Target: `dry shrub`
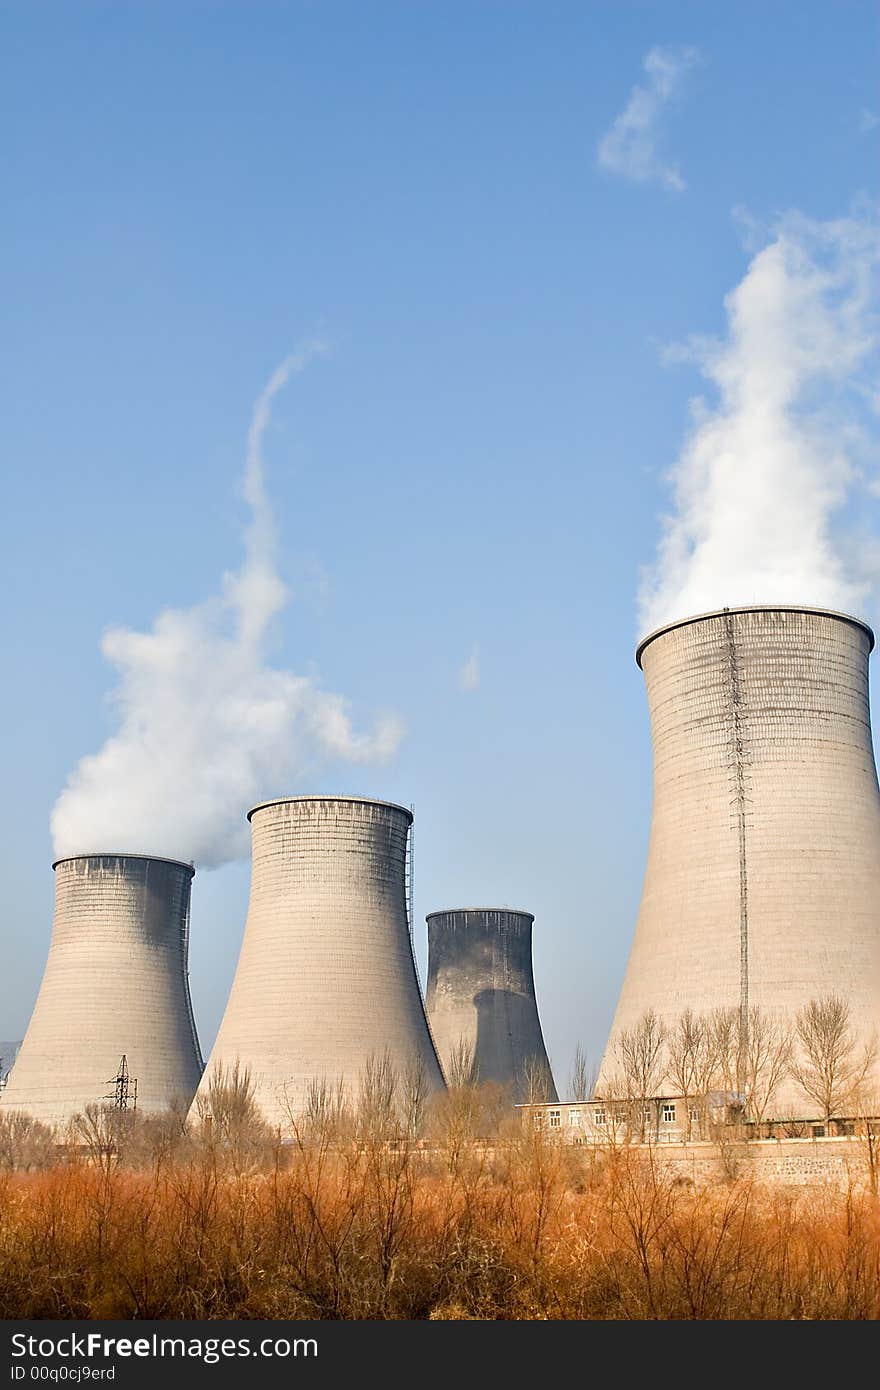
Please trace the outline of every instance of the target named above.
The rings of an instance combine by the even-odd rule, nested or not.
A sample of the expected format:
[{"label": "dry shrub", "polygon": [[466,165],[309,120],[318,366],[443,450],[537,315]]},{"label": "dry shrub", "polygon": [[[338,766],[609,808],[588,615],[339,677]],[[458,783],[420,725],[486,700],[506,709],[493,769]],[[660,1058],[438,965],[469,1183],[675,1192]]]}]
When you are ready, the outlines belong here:
[{"label": "dry shrub", "polygon": [[14,1111],[0,1112],[0,1171],[24,1171],[47,1168],[56,1161],[56,1147],[51,1129],[24,1113]]},{"label": "dry shrub", "polygon": [[[447,1134],[435,1111],[431,1145],[391,1119],[386,1076],[378,1069],[358,1114],[342,1127],[333,1106],[317,1106],[292,1143],[252,1145],[237,1125],[227,1126],[220,1098],[209,1132],[187,1137],[171,1118],[131,1132],[110,1163],[83,1147],[52,1168],[0,1172],[0,1313],[1,1317],[575,1319],[875,1319],[880,1313],[880,1206],[869,1192],[808,1191],[793,1194],[767,1190],[741,1180],[705,1187],[678,1186],[646,1151],[624,1145],[603,1151],[565,1149],[531,1126],[485,1138],[480,1107],[459,1096],[446,1112]],[[233,1089],[236,1112],[243,1100],[240,1076]]]}]

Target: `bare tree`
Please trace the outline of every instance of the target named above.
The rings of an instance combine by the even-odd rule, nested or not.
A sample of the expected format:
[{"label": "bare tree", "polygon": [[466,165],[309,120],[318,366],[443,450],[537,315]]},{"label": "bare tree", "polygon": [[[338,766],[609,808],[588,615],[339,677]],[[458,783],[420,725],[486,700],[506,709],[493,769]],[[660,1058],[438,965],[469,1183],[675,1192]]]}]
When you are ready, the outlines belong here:
[{"label": "bare tree", "polygon": [[579,1042],[576,1047],[569,1079],[569,1096],[572,1101],[583,1103],[591,1100],[597,1077],[596,1068],[589,1063]]},{"label": "bare tree", "polygon": [[700,1027],[702,1034],[702,1047],[697,1051],[695,1072],[696,1092],[696,1108],[699,1118],[700,1136],[704,1138],[708,1137],[709,1107],[711,1095],[719,1089],[719,1080],[722,1073],[718,1048],[723,1039],[712,1025],[712,1014],[700,1016]]},{"label": "bare tree", "polygon": [[666,1037],[666,1027],[651,1008],[629,1029],[622,1029],[615,1038],[612,1049],[618,1072],[605,1089],[609,1099],[625,1100],[636,1122],[632,1126],[640,1141],[644,1142],[646,1131],[646,1113],[650,1103],[659,1091],[664,1071],[663,1047]]},{"label": "bare tree", "polygon": [[424,1128],[430,1097],[426,1067],[421,1055],[413,1054],[405,1067],[401,1082],[401,1101],[403,1128],[409,1140],[414,1141],[421,1137]]},{"label": "bare tree", "polygon": [[742,1043],[739,1070],[743,1106],[748,1116],[760,1127],[768,1115],[775,1096],[781,1084],[790,1073],[792,1063],[793,1035],[791,1026],[754,1006],[749,1011],[746,1035]]},{"label": "bare tree", "polygon": [[478,1157],[476,1141],[486,1121],[484,1100],[488,1089],[492,1091],[489,1120],[494,1124],[499,1100],[506,1108],[511,1098],[505,1088],[489,1088],[476,1085],[473,1046],[462,1037],[450,1050],[443,1063],[447,1089],[435,1098],[431,1110],[431,1123],[435,1141],[443,1153],[450,1172],[456,1180],[470,1180],[483,1163],[482,1157]]},{"label": "bare tree", "polygon": [[332,1083],[325,1077],[311,1079],[307,1086],[304,1105],[298,1107],[286,1089],[284,1095],[284,1107],[290,1129],[298,1144],[312,1140],[338,1143],[353,1134],[354,1122],[348,1094],[342,1077]]},{"label": "bare tree", "polygon": [[830,994],[810,1001],[797,1015],[796,1024],[797,1047],[790,1071],[808,1100],[815,1104],[827,1127],[832,1119],[846,1114],[856,1107],[877,1059],[877,1043],[876,1036],[860,1047],[850,1020],[849,1004],[837,994]]},{"label": "bare tree", "polygon": [[389,1051],[385,1049],[382,1053],[369,1055],[360,1074],[357,1107],[357,1129],[361,1142],[386,1142],[396,1135],[400,1127],[397,1105],[398,1077]]},{"label": "bare tree", "polygon": [[739,1008],[719,1008],[712,1011],[707,1020],[715,1066],[714,1087],[724,1092],[727,1101],[734,1099],[743,1114],[760,1126],[767,1116],[774,1097],[790,1070],[792,1047],[792,1030],[784,1022],[756,1006],[751,1006],[743,1029]]},{"label": "bare tree", "polygon": [[57,1159],[57,1153],[52,1130],[24,1112],[13,1110],[6,1113],[0,1110],[0,1170],[17,1170],[24,1171],[47,1168]]},{"label": "bare tree", "polygon": [[869,1190],[875,1199],[880,1195],[880,1088],[877,1075],[872,1069],[856,1092],[851,1110],[854,1135],[858,1137],[864,1157]]},{"label": "bare tree", "polygon": [[877,1104],[871,1107],[875,1111],[875,1115],[866,1115],[861,1122],[861,1136],[864,1148],[869,1189],[875,1199],[880,1195],[880,1121],[876,1118]]},{"label": "bare tree", "polygon": [[742,1035],[740,1010],[735,1007],[719,1007],[712,1010],[705,1019],[711,1040],[711,1048],[714,1059],[714,1086],[728,1097],[739,1096]]},{"label": "bare tree", "polygon": [[68,1125],[71,1142],[75,1148],[85,1152],[91,1162],[103,1172],[108,1175],[119,1163],[123,1153],[127,1136],[134,1123],[134,1112],[117,1110],[107,1105],[93,1103],[86,1106],[83,1111],[73,1116]]},{"label": "bare tree", "polygon": [[451,1047],[444,1061],[443,1068],[445,1078],[449,1087],[456,1088],[474,1085],[476,1081],[476,1074],[474,1048],[471,1042],[464,1037],[460,1037],[458,1041]]},{"label": "bare tree", "polygon": [[550,1100],[553,1090],[551,1073],[543,1058],[534,1055],[526,1058],[521,1070],[520,1084],[525,1103],[531,1105],[542,1104]]},{"label": "bare tree", "polygon": [[683,1098],[686,1116],[686,1135],[689,1140],[692,1136],[695,1111],[697,1115],[698,1135],[701,1135],[706,1113],[708,1095],[717,1073],[715,1045],[718,1031],[712,1028],[705,1017],[688,1008],[682,1012],[667,1037],[667,1077],[677,1094]]},{"label": "bare tree", "polygon": [[269,1139],[269,1132],[255,1100],[255,1088],[250,1071],[236,1060],[230,1067],[216,1066],[209,1078],[208,1085],[197,1097],[197,1113],[200,1124],[202,1140],[213,1155],[229,1161],[237,1173],[251,1166]]}]

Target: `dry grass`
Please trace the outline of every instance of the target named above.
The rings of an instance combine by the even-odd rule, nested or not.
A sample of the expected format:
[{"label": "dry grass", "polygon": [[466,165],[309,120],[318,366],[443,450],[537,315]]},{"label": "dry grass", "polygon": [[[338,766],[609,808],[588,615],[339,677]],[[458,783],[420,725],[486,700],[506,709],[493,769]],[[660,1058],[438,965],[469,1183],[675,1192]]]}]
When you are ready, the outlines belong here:
[{"label": "dry grass", "polygon": [[161,1123],[111,1153],[85,1150],[50,1167],[0,1170],[0,1317],[83,1318],[874,1319],[880,1314],[880,1206],[869,1194],[826,1192],[789,1196],[737,1182],[699,1191],[675,1184],[634,1149],[600,1153],[562,1149],[528,1130],[500,1136],[489,1151],[468,1133],[467,1113],[444,1117],[445,1133],[429,1151],[378,1131],[343,1134],[329,1124],[289,1146],[241,1144]]}]

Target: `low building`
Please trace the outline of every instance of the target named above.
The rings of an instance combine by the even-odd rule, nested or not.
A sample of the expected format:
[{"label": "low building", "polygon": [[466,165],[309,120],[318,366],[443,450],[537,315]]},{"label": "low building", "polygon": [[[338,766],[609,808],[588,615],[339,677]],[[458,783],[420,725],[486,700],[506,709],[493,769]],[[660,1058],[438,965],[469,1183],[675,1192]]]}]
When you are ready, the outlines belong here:
[{"label": "low building", "polygon": [[880,1117],[836,1118],[828,1124],[814,1119],[792,1118],[768,1120],[758,1124],[745,1118],[735,1095],[731,1093],[713,1092],[704,1098],[663,1096],[644,1101],[607,1101],[599,1099],[522,1105],[516,1108],[536,1126],[568,1144],[689,1143],[714,1140],[735,1127],[740,1139],[754,1141],[765,1139],[814,1139],[856,1137],[863,1133],[880,1134]]},{"label": "low building", "polygon": [[643,1101],[606,1101],[599,1099],[525,1105],[517,1107],[532,1123],[570,1144],[601,1144],[626,1142],[681,1143],[712,1137],[719,1127],[739,1121],[740,1111],[734,1096],[716,1091],[703,1099],[666,1096]]}]

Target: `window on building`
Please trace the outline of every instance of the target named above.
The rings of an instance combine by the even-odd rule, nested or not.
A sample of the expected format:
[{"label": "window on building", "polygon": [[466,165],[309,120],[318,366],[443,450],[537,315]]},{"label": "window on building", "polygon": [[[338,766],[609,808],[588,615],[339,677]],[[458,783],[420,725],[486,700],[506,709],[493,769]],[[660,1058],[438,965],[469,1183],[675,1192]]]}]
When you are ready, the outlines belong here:
[{"label": "window on building", "polygon": [[597,1127],[605,1127],[606,1123],[606,1113],[604,1108],[597,1108],[594,1112],[594,1122]]},{"label": "window on building", "polygon": [[674,1123],[676,1118],[676,1107],[674,1103],[664,1103],[662,1109],[662,1118],[664,1123]]},{"label": "window on building", "polygon": [[689,1108],[689,1115],[691,1122],[696,1123],[700,1121],[700,1112],[699,1108],[694,1106]]},{"label": "window on building", "polygon": [[825,1137],[826,1131],[824,1125],[812,1125],[812,1137],[815,1138]]},{"label": "window on building", "polygon": [[581,1123],[581,1111],[577,1109],[573,1109],[569,1111],[569,1122],[570,1126],[579,1126]]},{"label": "window on building", "polygon": [[551,1110],[549,1113],[549,1126],[552,1128],[558,1128],[561,1124],[561,1114],[559,1110]]}]

